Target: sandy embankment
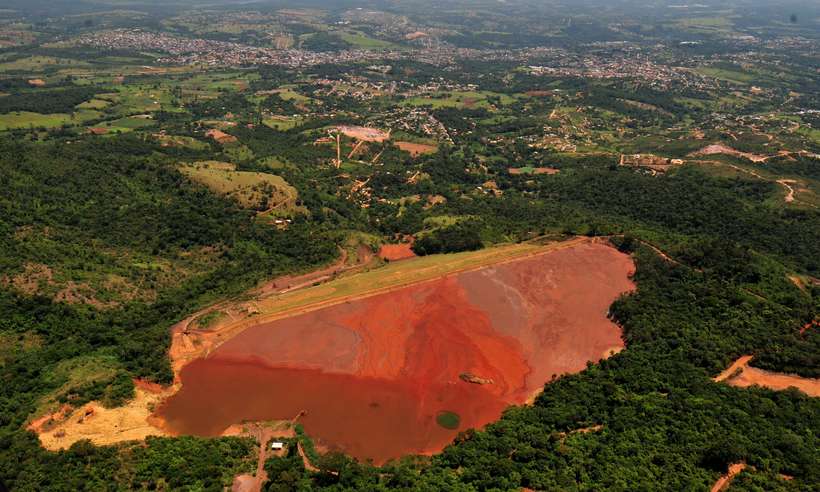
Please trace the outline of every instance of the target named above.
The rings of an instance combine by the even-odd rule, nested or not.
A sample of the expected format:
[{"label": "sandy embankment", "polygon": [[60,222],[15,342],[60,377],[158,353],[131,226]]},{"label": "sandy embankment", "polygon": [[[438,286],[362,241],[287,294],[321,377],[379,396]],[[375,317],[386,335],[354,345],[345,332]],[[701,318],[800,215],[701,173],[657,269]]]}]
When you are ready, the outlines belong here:
[{"label": "sandy embankment", "polygon": [[80,440],[87,439],[98,446],[132,440],[142,440],[149,436],[159,436],[167,434],[153,424],[158,424],[152,417],[153,410],[164,398],[173,393],[173,389],[164,389],[157,386],[136,381],[136,397],[124,406],[111,409],[106,408],[96,402],[92,402],[67,412],[62,409],[58,412],[33,421],[27,428],[38,433],[42,445],[49,450],[65,449]]}]

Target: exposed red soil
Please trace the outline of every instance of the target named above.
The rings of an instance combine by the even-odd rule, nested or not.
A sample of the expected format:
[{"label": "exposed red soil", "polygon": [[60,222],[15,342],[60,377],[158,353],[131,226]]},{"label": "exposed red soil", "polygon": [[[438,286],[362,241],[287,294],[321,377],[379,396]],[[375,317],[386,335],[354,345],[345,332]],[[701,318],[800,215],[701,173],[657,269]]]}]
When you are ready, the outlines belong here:
[{"label": "exposed red soil", "polygon": [[759,386],[779,391],[794,387],[812,397],[820,397],[820,379],[806,378],[792,374],[776,373],[756,368],[749,365],[754,356],[748,355],[741,357],[728,368],[713,379],[717,382],[724,381],[731,386],[742,387]]},{"label": "exposed red soil", "polygon": [[815,318],[812,322],[810,322],[803,326],[800,330],[800,334],[802,335],[806,333],[809,329],[816,328],[820,326],[820,317],[817,317],[819,318]]},{"label": "exposed red soil", "polygon": [[795,201],[795,190],[791,185],[797,184],[797,181],[790,179],[781,179],[776,181],[787,189],[787,193],[784,198],[785,202],[790,203]]},{"label": "exposed red soil", "polygon": [[421,31],[417,31],[415,32],[409,33],[405,35],[405,39],[408,40],[415,40],[421,38],[426,37],[429,35],[426,33]]},{"label": "exposed red soil", "polygon": [[166,392],[168,389],[157,383],[139,379],[134,379],[133,381],[136,388],[139,388],[153,394],[160,394]]},{"label": "exposed red soil", "polygon": [[400,243],[398,244],[388,244],[382,245],[379,251],[379,257],[391,261],[395,261],[410,258],[416,256],[412,249],[412,243]]},{"label": "exposed red soil", "polygon": [[720,492],[728,487],[733,479],[737,475],[745,469],[747,465],[744,463],[737,463],[729,465],[727,474],[720,477],[716,482],[711,489],[711,492]]},{"label": "exposed red soil", "polygon": [[70,404],[63,404],[57,411],[43,416],[30,422],[26,428],[38,434],[48,430],[55,423],[64,421],[68,415],[72,412],[73,408]]},{"label": "exposed red soil", "polygon": [[211,129],[206,132],[206,136],[212,139],[221,144],[233,143],[237,141],[237,138],[234,136],[217,129]]},{"label": "exposed red soil", "polygon": [[425,154],[433,153],[437,151],[437,146],[433,145],[410,142],[402,141],[398,141],[394,143],[398,148],[404,151],[408,152],[414,157]]},{"label": "exposed red soil", "polygon": [[[410,453],[430,454],[450,443],[459,430],[483,426],[499,417],[506,405],[524,403],[554,375],[581,371],[588,361],[596,361],[623,347],[619,329],[605,315],[616,296],[635,288],[629,277],[635,268],[630,258],[603,244],[589,243],[474,271],[457,274],[386,293],[251,327],[215,349],[207,358],[193,361],[181,370],[182,389],[157,410],[166,430],[178,434],[219,435],[229,425],[246,420],[284,419],[306,410],[301,422],[309,434],[360,459],[371,459],[378,463]],[[444,429],[435,422],[441,411],[453,411],[461,417],[460,429]],[[466,372],[493,384],[472,384],[459,377]]]}]

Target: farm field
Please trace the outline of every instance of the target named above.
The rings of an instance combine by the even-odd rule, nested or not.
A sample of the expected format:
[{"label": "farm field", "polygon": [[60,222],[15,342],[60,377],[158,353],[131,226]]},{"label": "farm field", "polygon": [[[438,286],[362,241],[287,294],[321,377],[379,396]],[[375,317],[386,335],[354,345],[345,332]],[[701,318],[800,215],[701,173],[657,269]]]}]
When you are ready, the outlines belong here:
[{"label": "farm field", "polygon": [[49,114],[49,115],[27,112],[17,112],[0,115],[0,131],[5,130],[18,128],[39,127],[51,128],[60,126],[64,124],[70,123],[71,119],[68,114]]}]

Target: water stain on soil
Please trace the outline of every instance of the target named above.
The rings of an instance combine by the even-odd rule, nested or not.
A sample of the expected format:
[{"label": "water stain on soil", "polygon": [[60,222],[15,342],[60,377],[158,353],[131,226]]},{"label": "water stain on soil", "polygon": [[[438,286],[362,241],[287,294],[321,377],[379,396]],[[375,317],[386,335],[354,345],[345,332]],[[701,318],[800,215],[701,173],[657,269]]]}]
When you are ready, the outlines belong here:
[{"label": "water stain on soil", "polygon": [[[285,419],[306,410],[302,423],[310,435],[357,458],[379,463],[408,454],[437,452],[454,439],[459,430],[481,427],[499,418],[506,405],[524,403],[553,376],[577,371],[623,345],[618,327],[607,319],[607,311],[614,298],[635,288],[629,277],[635,268],[630,258],[603,244],[584,244],[571,248],[443,278],[375,296],[248,328],[204,358],[187,365],[181,372],[182,389],[159,408],[156,414],[173,434],[219,435],[225,428],[240,421]],[[459,417],[457,428],[448,429],[437,420],[446,411]]]}]

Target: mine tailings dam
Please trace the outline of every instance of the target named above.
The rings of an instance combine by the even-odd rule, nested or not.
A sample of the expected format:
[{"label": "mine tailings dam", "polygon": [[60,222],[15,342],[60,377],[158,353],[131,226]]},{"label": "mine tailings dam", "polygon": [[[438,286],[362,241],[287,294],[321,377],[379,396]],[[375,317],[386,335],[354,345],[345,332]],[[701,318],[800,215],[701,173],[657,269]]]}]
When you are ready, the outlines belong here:
[{"label": "mine tailings dam", "polygon": [[635,267],[630,257],[603,243],[586,242],[574,246],[432,280],[384,293],[249,327],[211,352],[207,357],[194,360],[181,370],[182,388],[157,408],[156,416],[170,433],[215,436],[231,425],[245,421],[290,419],[304,411],[300,421],[307,432],[325,446],[377,464],[408,454],[429,454],[441,450],[462,430],[481,427],[499,418],[505,406],[525,403],[556,375],[582,371],[588,361],[597,361],[623,348],[620,329],[606,317],[615,298],[636,288],[630,279]]}]

